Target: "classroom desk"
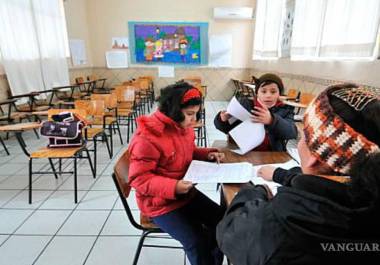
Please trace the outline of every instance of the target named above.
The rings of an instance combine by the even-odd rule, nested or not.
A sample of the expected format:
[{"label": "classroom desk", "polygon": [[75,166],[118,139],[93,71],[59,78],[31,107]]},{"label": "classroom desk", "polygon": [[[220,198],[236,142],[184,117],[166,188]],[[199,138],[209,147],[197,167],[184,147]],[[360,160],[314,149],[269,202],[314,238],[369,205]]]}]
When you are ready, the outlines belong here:
[{"label": "classroom desk", "polygon": [[283,103],[287,105],[292,106],[296,108],[302,109],[306,109],[308,106],[309,105],[293,101],[287,100],[283,100]]},{"label": "classroom desk", "polygon": [[[230,148],[236,148],[236,145],[231,144],[226,141],[221,140],[217,140],[213,142],[212,147],[217,148],[225,154],[225,160],[222,162],[229,163],[244,162],[248,162],[254,165],[268,164],[279,163],[284,163],[292,158],[285,152],[267,152],[251,151],[246,154],[242,156],[230,151]],[[233,184],[223,183],[222,186],[222,190],[225,201],[228,206],[236,194],[240,190],[242,186],[246,185],[246,183],[238,184]]]},{"label": "classroom desk", "polygon": [[22,133],[25,131],[36,129],[41,127],[41,124],[38,122],[29,122],[25,123],[13,124],[8,125],[0,126],[0,132],[6,132],[4,133],[10,132],[14,132],[16,136],[16,138],[21,147],[23,152],[29,157],[30,156],[28,151],[26,150],[26,146],[25,142],[22,137]]}]

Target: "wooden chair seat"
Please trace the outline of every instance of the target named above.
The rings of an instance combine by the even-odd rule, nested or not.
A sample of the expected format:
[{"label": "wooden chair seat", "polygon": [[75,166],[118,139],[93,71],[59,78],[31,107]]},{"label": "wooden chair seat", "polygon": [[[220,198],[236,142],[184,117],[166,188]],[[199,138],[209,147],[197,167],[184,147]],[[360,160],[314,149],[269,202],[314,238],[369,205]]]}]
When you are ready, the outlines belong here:
[{"label": "wooden chair seat", "polygon": [[[90,122],[91,125],[103,125],[103,117],[97,117],[93,118]],[[105,120],[105,125],[109,125],[116,122],[116,118],[111,116],[107,116]]]},{"label": "wooden chair seat", "polygon": [[27,117],[28,113],[26,112],[12,112],[10,116],[10,117],[7,116],[9,115],[1,115],[0,117],[0,121],[4,121],[9,119],[8,118],[12,119],[10,120],[17,119],[23,119]]},{"label": "wooden chair seat", "polygon": [[141,226],[147,229],[157,229],[158,227],[157,225],[153,223],[152,219],[146,216],[141,213],[140,214],[140,222]]},{"label": "wooden chair seat", "polygon": [[86,134],[87,138],[93,138],[98,135],[104,133],[104,129],[102,128],[87,128],[86,130]]},{"label": "wooden chair seat", "polygon": [[30,154],[30,158],[72,158],[79,151],[84,147],[82,146],[78,147],[62,148],[47,148],[49,147],[42,148]]},{"label": "wooden chair seat", "polygon": [[[24,105],[25,104],[17,106],[17,110],[21,112],[29,112],[30,110],[30,106],[28,104]],[[42,111],[47,110],[51,107],[46,105],[44,106],[33,106],[32,111]]]}]

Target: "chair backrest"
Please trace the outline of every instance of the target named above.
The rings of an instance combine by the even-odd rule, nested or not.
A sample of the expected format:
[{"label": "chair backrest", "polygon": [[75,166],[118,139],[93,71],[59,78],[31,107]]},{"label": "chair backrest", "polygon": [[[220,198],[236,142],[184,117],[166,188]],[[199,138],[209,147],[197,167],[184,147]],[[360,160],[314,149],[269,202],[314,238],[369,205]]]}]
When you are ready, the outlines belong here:
[{"label": "chair backrest", "polygon": [[128,183],[129,166],[130,162],[130,155],[127,149],[117,161],[114,167],[114,171],[112,176],[120,198],[124,207],[128,217],[132,225],[138,229],[142,230],[146,230],[145,228],[136,222],[133,216],[127,200],[130,194],[131,187]]},{"label": "chair backrest", "polygon": [[76,77],[75,80],[76,83],[79,84],[83,83],[85,81],[83,77]]},{"label": "chair backrest", "polygon": [[49,109],[48,112],[48,120],[51,120],[52,115],[55,115],[64,112],[70,112],[76,114],[78,114],[81,118],[86,119],[87,113],[88,112],[84,109]]},{"label": "chair backrest", "polygon": [[303,104],[308,105],[316,96],[314,94],[308,93],[301,93],[300,98],[300,103]]},{"label": "chair backrest", "polygon": [[296,98],[298,93],[298,91],[296,89],[292,88],[290,88],[287,93],[287,97],[292,98]]},{"label": "chair backrest", "polygon": [[91,96],[91,100],[103,100],[105,103],[105,107],[108,108],[115,108],[117,105],[117,95],[114,93],[110,93],[112,94],[92,94]]}]

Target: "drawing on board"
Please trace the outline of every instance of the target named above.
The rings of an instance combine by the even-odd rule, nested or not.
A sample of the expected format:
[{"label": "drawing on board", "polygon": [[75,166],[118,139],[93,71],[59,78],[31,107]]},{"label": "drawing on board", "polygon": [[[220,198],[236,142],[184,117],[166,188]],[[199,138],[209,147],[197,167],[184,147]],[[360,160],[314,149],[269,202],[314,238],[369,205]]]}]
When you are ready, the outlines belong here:
[{"label": "drawing on board", "polygon": [[165,22],[129,22],[129,31],[131,43],[130,44],[132,61],[135,63],[150,63],[192,64],[197,65],[207,63],[207,39],[208,23],[181,23],[175,22],[171,23]]}]

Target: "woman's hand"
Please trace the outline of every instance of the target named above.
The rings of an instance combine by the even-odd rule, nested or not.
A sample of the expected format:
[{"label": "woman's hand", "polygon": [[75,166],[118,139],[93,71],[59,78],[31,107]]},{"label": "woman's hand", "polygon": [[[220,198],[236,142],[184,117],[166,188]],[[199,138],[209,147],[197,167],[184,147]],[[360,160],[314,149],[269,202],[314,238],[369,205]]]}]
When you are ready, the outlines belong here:
[{"label": "woman's hand", "polygon": [[232,117],[231,115],[224,110],[220,112],[220,119],[224,122],[225,122]]},{"label": "woman's hand", "polygon": [[185,194],[189,192],[193,187],[194,186],[192,182],[183,180],[178,180],[176,184],[175,190],[176,194]]},{"label": "woman's hand", "polygon": [[272,122],[272,116],[268,108],[264,105],[260,107],[258,106],[254,107],[254,110],[251,111],[253,115],[252,114],[251,121],[254,122],[261,123],[265,125],[270,125]]},{"label": "woman's hand", "polygon": [[261,177],[266,180],[269,181],[273,181],[273,175],[276,168],[272,166],[263,166],[259,168],[257,172],[257,176]]},{"label": "woman's hand", "polygon": [[211,152],[209,153],[208,154],[208,160],[213,161],[217,161],[215,162],[219,163],[224,160],[225,156],[224,153],[220,152]]}]

